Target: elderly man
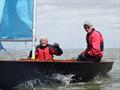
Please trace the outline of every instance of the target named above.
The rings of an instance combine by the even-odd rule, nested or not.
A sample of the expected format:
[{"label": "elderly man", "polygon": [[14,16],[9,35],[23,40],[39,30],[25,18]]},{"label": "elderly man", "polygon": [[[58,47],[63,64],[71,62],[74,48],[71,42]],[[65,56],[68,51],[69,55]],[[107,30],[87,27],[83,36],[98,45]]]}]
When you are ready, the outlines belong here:
[{"label": "elderly man", "polygon": [[85,51],[78,56],[78,60],[87,61],[92,61],[99,62],[103,56],[104,43],[103,40],[102,34],[98,31],[94,30],[96,29],[94,28],[93,27],[89,22],[86,22],[86,24],[85,22],[83,26],[84,28],[87,33],[86,37],[87,47]]},{"label": "elderly man", "polygon": [[[40,43],[36,48],[36,59],[39,60],[52,60],[53,59],[53,55],[55,55],[59,56],[63,54],[63,52],[61,48],[60,49],[59,44],[55,43],[53,44],[55,45],[52,45],[48,44],[48,40],[47,37],[43,36],[40,38]],[[30,53],[29,57],[31,57],[31,54],[33,53]]]}]

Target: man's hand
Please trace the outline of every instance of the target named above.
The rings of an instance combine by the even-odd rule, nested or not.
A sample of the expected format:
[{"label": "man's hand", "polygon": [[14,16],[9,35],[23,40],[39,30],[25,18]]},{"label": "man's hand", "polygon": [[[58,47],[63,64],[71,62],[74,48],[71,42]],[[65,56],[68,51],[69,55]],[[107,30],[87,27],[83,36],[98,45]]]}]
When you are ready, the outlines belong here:
[{"label": "man's hand", "polygon": [[58,43],[54,43],[55,48],[56,47],[59,47],[59,44]]}]

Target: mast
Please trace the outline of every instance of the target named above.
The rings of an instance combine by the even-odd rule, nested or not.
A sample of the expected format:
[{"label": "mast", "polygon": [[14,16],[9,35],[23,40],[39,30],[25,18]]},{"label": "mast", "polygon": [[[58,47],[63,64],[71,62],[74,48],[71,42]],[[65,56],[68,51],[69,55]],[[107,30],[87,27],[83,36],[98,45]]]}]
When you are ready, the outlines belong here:
[{"label": "mast", "polygon": [[33,21],[33,28],[32,41],[32,58],[30,58],[34,60],[35,58],[35,37],[36,25],[36,0],[34,0],[34,8]]}]

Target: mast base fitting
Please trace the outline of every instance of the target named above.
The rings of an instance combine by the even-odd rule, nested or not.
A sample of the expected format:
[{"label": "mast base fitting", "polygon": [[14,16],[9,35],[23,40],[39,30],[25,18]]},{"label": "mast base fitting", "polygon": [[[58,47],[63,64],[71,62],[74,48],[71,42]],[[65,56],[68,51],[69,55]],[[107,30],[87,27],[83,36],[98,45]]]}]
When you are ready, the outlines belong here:
[{"label": "mast base fitting", "polygon": [[31,56],[33,57],[30,59],[35,60],[35,56]]}]

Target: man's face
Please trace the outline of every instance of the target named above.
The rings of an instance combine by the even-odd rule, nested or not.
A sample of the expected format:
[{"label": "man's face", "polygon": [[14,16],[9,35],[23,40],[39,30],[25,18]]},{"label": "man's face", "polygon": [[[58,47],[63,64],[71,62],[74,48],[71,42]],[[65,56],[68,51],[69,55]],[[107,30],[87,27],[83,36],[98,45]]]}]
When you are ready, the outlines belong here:
[{"label": "man's face", "polygon": [[91,28],[88,26],[84,26],[85,31],[88,33],[92,32],[91,31]]},{"label": "man's face", "polygon": [[40,43],[44,48],[48,43],[48,41],[43,39],[41,41],[40,39]]},{"label": "man's face", "polygon": [[88,34],[90,30],[90,28],[85,28],[85,30]]}]

